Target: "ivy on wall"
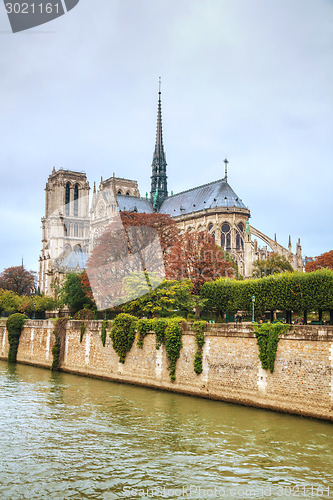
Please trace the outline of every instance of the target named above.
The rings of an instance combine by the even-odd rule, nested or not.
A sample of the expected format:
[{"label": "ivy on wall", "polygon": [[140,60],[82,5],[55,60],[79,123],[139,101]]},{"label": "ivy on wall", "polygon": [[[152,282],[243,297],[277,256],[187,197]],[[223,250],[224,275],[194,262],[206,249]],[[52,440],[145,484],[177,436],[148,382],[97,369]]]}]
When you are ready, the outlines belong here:
[{"label": "ivy on wall", "polygon": [[182,334],[181,324],[185,321],[183,318],[140,319],[125,313],[121,313],[115,319],[111,331],[110,336],[112,340],[114,350],[118,353],[120,363],[125,363],[126,354],[132,347],[135,337],[135,332],[137,329],[138,335],[137,344],[139,348],[143,347],[144,337],[151,331],[155,332],[156,336],[156,348],[159,349],[163,343],[165,347],[169,364],[168,367],[171,382],[175,381],[176,362],[179,357],[182,346],[181,338]]},{"label": "ivy on wall", "polygon": [[85,322],[94,320],[94,313],[92,310],[86,309],[81,309],[74,315],[74,319],[77,320],[81,320],[80,329],[80,343],[82,342],[85,331],[87,326]]},{"label": "ivy on wall", "polygon": [[52,348],[53,362],[51,368],[52,371],[56,371],[60,369],[61,362],[63,361],[65,350],[66,327],[69,319],[68,316],[64,318],[58,318],[56,322],[54,331],[53,332],[55,336],[55,340],[54,344]]},{"label": "ivy on wall", "polygon": [[9,350],[8,358],[8,362],[12,363],[16,363],[17,353],[18,348],[19,344],[19,340],[27,317],[28,316],[18,313],[10,315],[6,322],[6,327],[8,332]]},{"label": "ivy on wall", "polygon": [[138,333],[138,335],[137,346],[142,349],[143,348],[143,344],[144,338],[153,328],[153,320],[149,319],[141,319],[137,321],[136,325],[136,329]]},{"label": "ivy on wall", "polygon": [[165,343],[164,343],[169,364],[168,367],[170,379],[173,383],[175,380],[176,363],[180,355],[180,351],[183,345],[181,339],[182,335],[181,324],[184,320],[183,318],[173,318],[169,320],[169,321],[165,330]]},{"label": "ivy on wall", "polygon": [[168,325],[168,319],[164,318],[155,318],[152,325],[152,329],[155,333],[156,337],[156,348],[157,350],[164,344],[165,340],[165,331]]},{"label": "ivy on wall", "polygon": [[81,322],[80,327],[80,343],[82,342],[84,334],[86,330],[86,324],[83,322]]},{"label": "ivy on wall", "polygon": [[263,369],[268,370],[273,374],[278,343],[280,334],[283,334],[290,330],[290,325],[281,323],[262,323],[264,324],[254,326],[255,331],[257,339],[257,343],[259,348],[259,358]]},{"label": "ivy on wall", "polygon": [[114,350],[116,351],[119,357],[119,361],[124,364],[126,355],[131,348],[133,344],[135,337],[135,329],[137,318],[131,315],[124,313],[120,313],[115,319],[111,331],[110,336],[112,340]]},{"label": "ivy on wall", "polygon": [[103,347],[105,347],[106,340],[106,336],[108,324],[108,321],[106,320],[104,320],[102,324],[101,333],[101,339]]},{"label": "ivy on wall", "polygon": [[203,370],[202,363],[203,346],[205,342],[205,332],[207,328],[207,321],[196,321],[192,324],[192,328],[196,335],[195,337],[197,348],[194,359],[194,370],[196,374],[201,374]]}]

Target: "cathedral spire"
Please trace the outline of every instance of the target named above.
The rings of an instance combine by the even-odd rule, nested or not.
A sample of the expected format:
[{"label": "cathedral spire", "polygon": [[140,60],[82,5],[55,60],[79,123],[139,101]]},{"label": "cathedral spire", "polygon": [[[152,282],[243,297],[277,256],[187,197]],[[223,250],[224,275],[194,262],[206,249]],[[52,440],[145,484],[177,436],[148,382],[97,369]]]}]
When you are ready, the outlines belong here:
[{"label": "cathedral spire", "polygon": [[158,211],[158,210],[163,202],[168,196],[167,187],[167,181],[166,168],[167,164],[164,149],[163,139],[162,120],[161,91],[161,78],[159,78],[158,106],[157,127],[155,147],[152,164],[151,188],[150,199],[154,206],[154,211]]}]

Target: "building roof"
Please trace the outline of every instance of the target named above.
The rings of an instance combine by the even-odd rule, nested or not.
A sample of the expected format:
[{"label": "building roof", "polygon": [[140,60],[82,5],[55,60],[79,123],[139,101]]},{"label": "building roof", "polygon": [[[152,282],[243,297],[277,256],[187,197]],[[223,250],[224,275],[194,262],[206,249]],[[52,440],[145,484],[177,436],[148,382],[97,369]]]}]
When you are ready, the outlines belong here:
[{"label": "building roof", "polygon": [[117,199],[119,211],[134,211],[140,213],[152,213],[153,209],[152,205],[149,199],[130,196],[117,195]]},{"label": "building roof", "polygon": [[165,214],[169,214],[173,217],[189,214],[195,212],[199,212],[205,209],[218,208],[229,208],[233,207],[245,209],[247,208],[242,201],[236,194],[225,179],[222,179],[185,191],[169,197],[162,204],[159,212]]},{"label": "building roof", "polygon": [[59,262],[59,267],[62,268],[66,268],[75,270],[79,267],[80,269],[84,269],[86,267],[86,263],[89,257],[89,253],[85,251],[81,250],[75,249],[67,255],[64,259]]}]

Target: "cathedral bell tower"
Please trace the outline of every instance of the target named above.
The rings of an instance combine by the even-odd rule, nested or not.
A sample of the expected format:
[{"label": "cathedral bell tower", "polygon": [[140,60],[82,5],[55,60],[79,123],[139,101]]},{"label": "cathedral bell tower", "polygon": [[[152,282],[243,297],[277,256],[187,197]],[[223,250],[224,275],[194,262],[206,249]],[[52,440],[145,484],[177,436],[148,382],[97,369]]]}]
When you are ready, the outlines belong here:
[{"label": "cathedral bell tower", "polygon": [[[50,295],[55,292],[55,286],[60,284],[61,278],[65,273],[64,268],[67,257],[74,253],[80,260],[83,253],[87,251],[89,243],[89,185],[85,173],[61,169],[56,171],[54,167],[46,185],[45,208],[45,215],[42,219],[42,249],[39,261],[39,280],[38,284],[41,292]],[[73,264],[73,259],[69,259],[73,266],[66,272],[76,272],[76,263]]]},{"label": "cathedral bell tower", "polygon": [[157,212],[165,199],[168,197],[166,167],[167,166],[163,143],[162,120],[161,95],[161,77],[159,81],[157,126],[156,141],[152,164],[151,188],[150,197],[151,202],[153,205],[154,211]]}]

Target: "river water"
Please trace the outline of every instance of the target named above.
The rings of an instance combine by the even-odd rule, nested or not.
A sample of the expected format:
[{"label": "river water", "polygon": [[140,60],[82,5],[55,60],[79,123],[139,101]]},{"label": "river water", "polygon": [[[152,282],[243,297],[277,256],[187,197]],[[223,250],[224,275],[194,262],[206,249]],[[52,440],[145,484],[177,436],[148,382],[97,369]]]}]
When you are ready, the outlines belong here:
[{"label": "river water", "polygon": [[95,499],[144,498],[333,498],[333,428],[332,424],[294,416],[126,385],[97,380],[20,365],[12,366],[0,361],[0,499]]}]

